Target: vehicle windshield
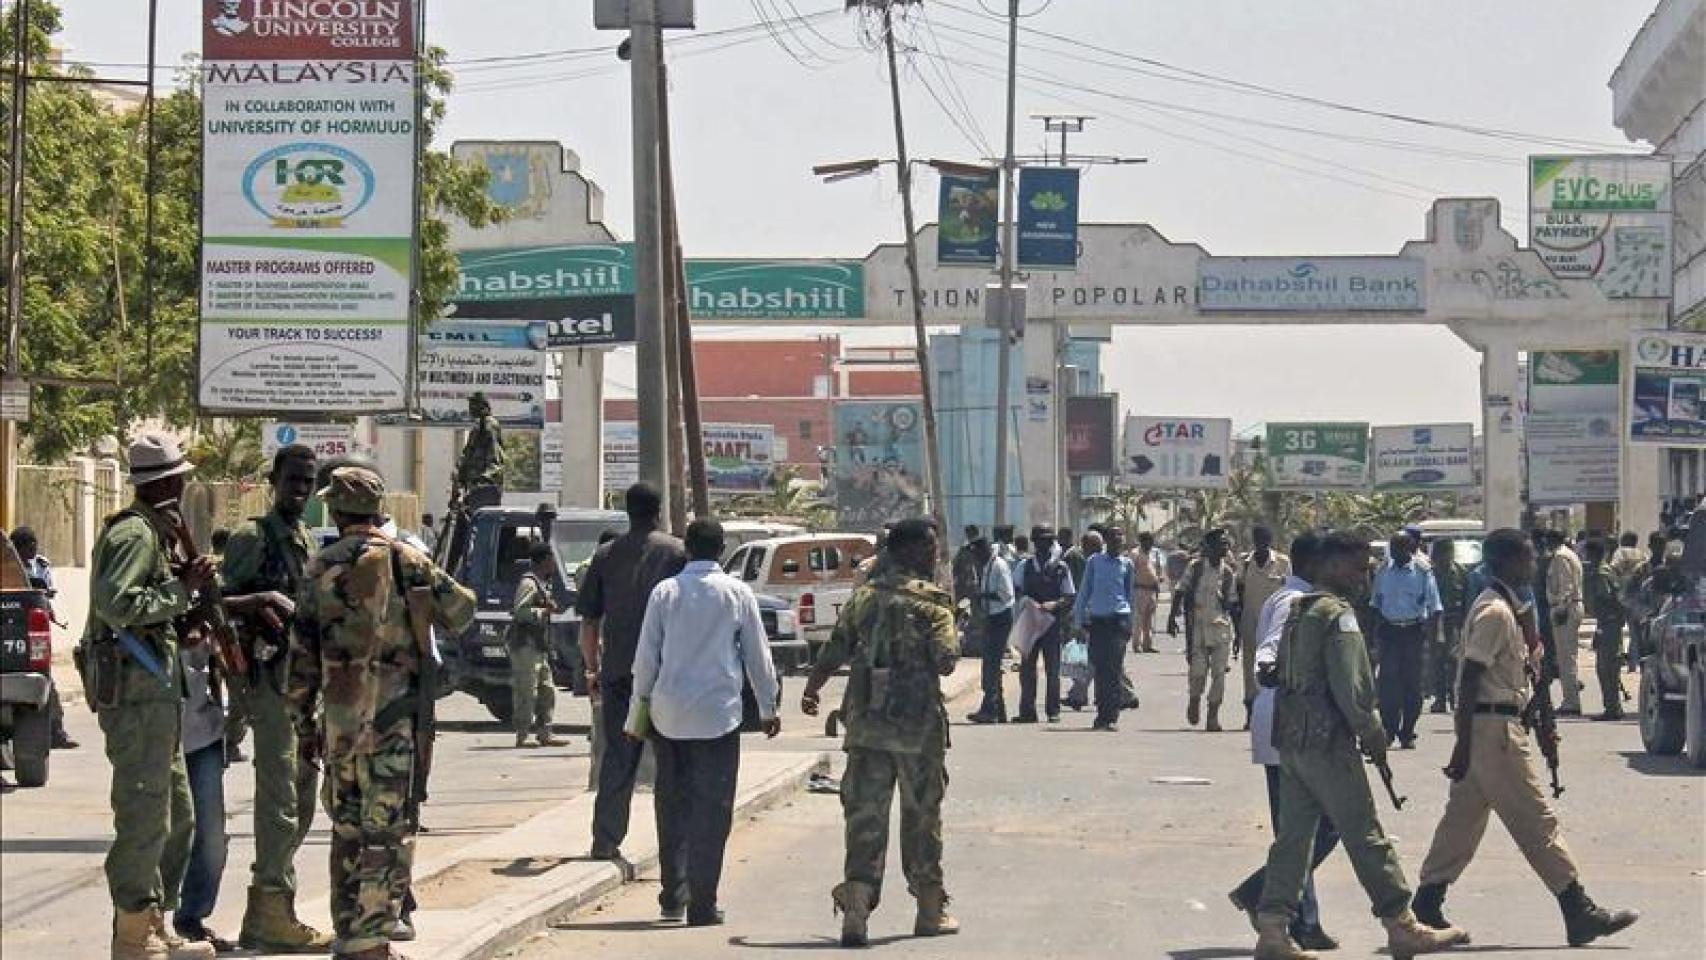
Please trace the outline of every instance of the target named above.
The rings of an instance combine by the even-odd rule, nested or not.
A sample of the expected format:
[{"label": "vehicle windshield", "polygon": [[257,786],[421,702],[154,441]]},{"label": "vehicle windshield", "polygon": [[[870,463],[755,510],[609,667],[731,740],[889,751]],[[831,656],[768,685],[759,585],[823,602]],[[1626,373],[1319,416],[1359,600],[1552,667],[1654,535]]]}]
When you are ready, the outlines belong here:
[{"label": "vehicle windshield", "polygon": [[566,567],[575,568],[589,560],[599,545],[599,538],[607,529],[619,534],[626,531],[626,520],[615,521],[600,519],[559,519],[554,524],[553,535],[560,560]]}]

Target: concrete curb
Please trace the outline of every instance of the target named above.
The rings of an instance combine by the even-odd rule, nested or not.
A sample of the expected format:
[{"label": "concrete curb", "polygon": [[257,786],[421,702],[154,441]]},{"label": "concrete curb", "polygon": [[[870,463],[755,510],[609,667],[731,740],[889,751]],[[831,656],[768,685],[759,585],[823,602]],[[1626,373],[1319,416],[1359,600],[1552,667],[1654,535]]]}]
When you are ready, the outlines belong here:
[{"label": "concrete curb", "polygon": [[[622,863],[584,862],[567,863],[524,881],[518,889],[478,904],[479,920],[448,943],[414,954],[421,960],[484,960],[517,946],[552,923],[574,913],[658,865],[655,836],[648,832],[644,837],[631,837],[630,850]],[[740,789],[734,806],[737,823],[800,791],[812,773],[829,768],[829,754],[802,754],[779,769]],[[554,829],[560,832],[563,823],[549,810],[529,824],[548,817]],[[478,858],[478,849],[469,849],[455,858],[460,862]],[[440,864],[434,874],[450,868],[455,864]],[[423,917],[423,929],[432,922],[432,917]],[[527,824],[513,832],[525,832]]]}]

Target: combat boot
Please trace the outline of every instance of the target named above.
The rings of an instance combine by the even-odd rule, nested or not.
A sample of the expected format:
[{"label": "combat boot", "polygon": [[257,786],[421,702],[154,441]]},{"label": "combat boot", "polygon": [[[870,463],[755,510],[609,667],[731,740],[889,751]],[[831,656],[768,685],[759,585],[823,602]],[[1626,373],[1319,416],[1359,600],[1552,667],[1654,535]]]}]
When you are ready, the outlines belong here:
[{"label": "combat boot", "polygon": [[1421,923],[1412,910],[1408,909],[1396,917],[1381,919],[1387,931],[1389,950],[1394,960],[1408,960],[1417,955],[1440,952],[1469,941],[1469,936],[1467,932],[1452,927],[1436,930]]},{"label": "combat boot", "polygon": [[1258,914],[1255,921],[1258,937],[1253,960],[1319,960],[1317,954],[1300,949],[1292,940],[1288,931],[1289,919],[1281,914]]},{"label": "combat boot", "polygon": [[840,942],[841,947],[863,947],[868,945],[868,918],[876,903],[875,891],[864,883],[846,882],[836,887],[832,894],[835,910],[842,915],[842,927]]},{"label": "combat boot", "polygon": [[915,936],[929,937],[958,934],[959,930],[958,921],[945,911],[950,899],[941,885],[921,888],[917,894],[918,906],[914,931]]},{"label": "combat boot", "polygon": [[329,951],[334,941],[331,937],[303,923],[296,917],[292,894],[284,891],[274,891],[251,887],[248,892],[248,902],[239,938],[240,945],[245,949],[269,953],[296,954],[317,954]]},{"label": "combat boot", "polygon": [[1218,715],[1221,703],[1212,701],[1208,703],[1207,720],[1205,730],[1209,732],[1221,732],[1223,728],[1219,720]]},{"label": "combat boot", "polygon": [[156,936],[167,947],[169,960],[212,960],[217,955],[217,951],[211,942],[190,941],[168,929],[162,910],[155,908],[150,911],[150,920]]},{"label": "combat boot", "polygon": [[1438,930],[1449,929],[1452,925],[1443,915],[1442,908],[1448,887],[1445,883],[1422,884],[1416,891],[1411,902],[1411,908],[1418,921],[1431,928]]},{"label": "combat boot", "polygon": [[146,910],[133,912],[115,911],[111,949],[111,960],[170,960],[172,952],[166,942],[159,937],[153,921],[158,912],[155,907]]},{"label": "combat boot", "polygon": [[1191,696],[1188,701],[1186,715],[1187,721],[1189,725],[1194,726],[1200,721],[1201,706],[1200,697],[1196,696]]},{"label": "combat boot", "polygon": [[1583,946],[1601,937],[1617,933],[1639,920],[1638,911],[1610,911],[1595,904],[1587,895],[1579,882],[1573,882],[1557,895],[1565,919],[1568,941],[1571,947]]}]

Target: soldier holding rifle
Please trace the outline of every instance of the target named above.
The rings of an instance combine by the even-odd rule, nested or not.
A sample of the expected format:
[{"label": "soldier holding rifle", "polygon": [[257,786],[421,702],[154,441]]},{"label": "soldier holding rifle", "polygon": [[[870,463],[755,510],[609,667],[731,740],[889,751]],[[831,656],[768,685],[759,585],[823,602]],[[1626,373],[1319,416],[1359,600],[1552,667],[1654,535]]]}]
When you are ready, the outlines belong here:
[{"label": "soldier holding rifle", "polygon": [[395,956],[388,943],[399,919],[396,892],[413,856],[413,832],[409,809],[420,757],[417,742],[434,691],[421,680],[431,661],[431,625],[458,634],[473,620],[476,598],[415,549],[392,540],[381,533],[383,482],[375,472],[358,466],[334,469],[327,488],[319,492],[342,536],[308,564],[294,622],[286,693],[298,734],[326,761],[325,802],[332,820],[331,901],[335,929],[334,956],[351,960],[384,960]]},{"label": "soldier holding rifle", "polygon": [[[1527,643],[1519,621],[1522,610],[1511,584],[1531,582],[1536,572],[1536,554],[1527,536],[1514,529],[1501,529],[1488,536],[1484,551],[1492,579],[1475,602],[1466,628],[1455,715],[1456,743],[1445,773],[1452,781],[1447,805],[1423,865],[1415,902],[1416,915],[1430,927],[1446,927],[1442,906],[1447,888],[1468,866],[1495,811],[1532,867],[1559,901],[1570,946],[1581,946],[1630,926],[1639,918],[1634,911],[1608,911],[1590,900],[1579,882],[1577,866],[1562,839],[1560,825],[1534,764],[1535,739],[1555,763],[1555,730],[1537,729],[1531,739],[1525,717],[1538,713],[1541,726],[1551,723],[1548,684],[1534,684],[1541,663],[1538,644]],[[1537,711],[1527,709],[1531,696],[1537,701]]]},{"label": "soldier holding rifle", "polygon": [[1365,643],[1350,599],[1367,583],[1367,539],[1341,531],[1324,537],[1311,580],[1318,592],[1299,597],[1279,651],[1272,740],[1281,758],[1278,822],[1257,917],[1256,960],[1309,960],[1317,955],[1298,948],[1287,932],[1296,915],[1320,818],[1326,815],[1338,829],[1347,854],[1386,931],[1391,954],[1400,960],[1467,942],[1467,934],[1456,929],[1434,930],[1419,924],[1395,849],[1381,828],[1357,745],[1378,765],[1384,764],[1388,737],[1376,713],[1373,681]]},{"label": "soldier holding rifle", "polygon": [[105,752],[113,769],[111,795],[115,834],[104,866],[115,913],[111,950],[112,960],[183,960],[216,956],[212,944],[183,940],[166,929],[163,911],[176,909],[193,841],[194,816],[181,739],[185,688],[176,623],[190,612],[197,596],[213,591],[216,571],[210,559],[172,565],[178,518],[166,514],[182,494],[186,476],[194,469],[171,436],[144,434],[129,446],[130,482],[135,488],[135,502],[107,521],[92,550],[90,613],[78,653],[85,684],[105,737]]}]

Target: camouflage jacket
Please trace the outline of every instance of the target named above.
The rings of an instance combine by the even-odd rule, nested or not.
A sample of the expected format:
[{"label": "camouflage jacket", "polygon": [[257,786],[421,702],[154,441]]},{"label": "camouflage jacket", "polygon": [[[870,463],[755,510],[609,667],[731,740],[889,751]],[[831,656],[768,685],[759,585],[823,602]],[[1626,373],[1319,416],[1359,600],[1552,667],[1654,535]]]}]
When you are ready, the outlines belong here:
[{"label": "camouflage jacket", "polygon": [[548,607],[551,597],[550,587],[539,578],[537,574],[530,572],[522,577],[517,587],[511,608],[512,622],[506,635],[506,644],[511,650],[522,649],[545,650],[546,633],[550,618]]},{"label": "camouflage jacket", "polygon": [[413,548],[388,539],[371,528],[355,526],[307,565],[294,619],[286,694],[299,734],[313,735],[317,702],[323,699],[322,742],[327,755],[370,753],[380,732],[375,724],[400,709],[399,704],[412,698],[421,654],[409,626],[405,590],[426,585],[432,592],[434,625],[454,636],[472,623],[476,597]]},{"label": "camouflage jacket", "polygon": [[1273,745],[1281,751],[1328,750],[1354,746],[1353,739],[1384,744],[1386,736],[1376,712],[1374,680],[1366,646],[1352,605],[1337,595],[1318,593],[1302,595],[1292,603],[1278,657],[1279,686],[1275,702]]},{"label": "camouflage jacket", "polygon": [[469,433],[457,464],[456,479],[461,489],[465,491],[473,487],[489,485],[503,486],[505,459],[500,425],[495,417],[487,416],[481,419]]},{"label": "camouflage jacket", "polygon": [[890,567],[857,590],[841,611],[832,635],[819,654],[819,664],[834,667],[852,664],[842,710],[846,729],[844,749],[864,748],[903,753],[943,753],[948,746],[947,719],[938,678],[959,659],[958,643],[950,595],[935,584]]},{"label": "camouflage jacket", "polygon": [[92,548],[90,609],[82,640],[86,649],[113,631],[125,630],[135,635],[172,677],[167,684],[133,663],[123,671],[119,694],[122,702],[181,702],[185,694],[175,621],[191,609],[191,596],[171,571],[168,522],[153,508],[138,501],[109,520]]}]

